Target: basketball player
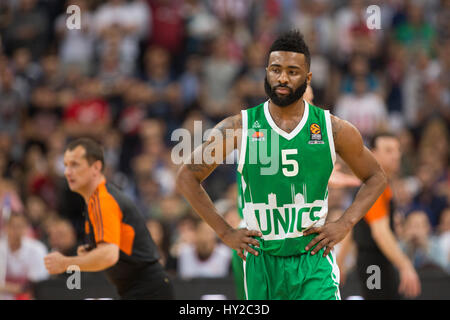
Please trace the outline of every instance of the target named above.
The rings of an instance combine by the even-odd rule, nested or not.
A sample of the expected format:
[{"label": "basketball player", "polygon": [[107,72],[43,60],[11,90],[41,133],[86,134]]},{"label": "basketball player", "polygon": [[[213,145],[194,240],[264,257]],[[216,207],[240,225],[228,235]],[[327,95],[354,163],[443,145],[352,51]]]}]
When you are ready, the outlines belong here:
[{"label": "basketball player", "polygon": [[[302,96],[311,80],[309,51],[299,31],[291,31],[277,38],[270,48],[266,72],[265,87],[269,100],[255,107],[245,110],[220,122],[208,140],[191,154],[190,162],[183,165],[177,175],[177,187],[195,210],[216,232],[223,242],[236,251],[244,261],[245,286],[247,299],[340,299],[339,286],[339,271],[332,249],[352,228],[370,208],[386,187],[386,176],[369,150],[365,148],[360,134],[354,126],[305,101]],[[242,209],[246,228],[232,229],[218,213],[201,183],[234,149],[239,149],[238,177],[241,181]],[[327,214],[327,184],[338,153],[363,183],[353,203],[339,220],[325,223]],[[204,150],[215,159],[204,157]]]}]

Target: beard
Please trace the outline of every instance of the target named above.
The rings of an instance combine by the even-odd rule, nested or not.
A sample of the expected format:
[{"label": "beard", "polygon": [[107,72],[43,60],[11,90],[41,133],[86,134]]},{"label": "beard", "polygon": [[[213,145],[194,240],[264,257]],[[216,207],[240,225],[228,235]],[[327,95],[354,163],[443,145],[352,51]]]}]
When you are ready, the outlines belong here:
[{"label": "beard", "polygon": [[[294,92],[292,89],[285,85],[279,85],[271,87],[268,81],[266,76],[264,80],[264,85],[265,91],[268,96],[272,102],[276,105],[280,107],[285,107],[294,103],[300,99],[303,95],[306,90],[307,86],[307,80],[305,79],[304,83],[298,87]],[[287,96],[280,96],[276,93],[276,89],[280,87],[281,88],[287,88],[290,92]]]}]

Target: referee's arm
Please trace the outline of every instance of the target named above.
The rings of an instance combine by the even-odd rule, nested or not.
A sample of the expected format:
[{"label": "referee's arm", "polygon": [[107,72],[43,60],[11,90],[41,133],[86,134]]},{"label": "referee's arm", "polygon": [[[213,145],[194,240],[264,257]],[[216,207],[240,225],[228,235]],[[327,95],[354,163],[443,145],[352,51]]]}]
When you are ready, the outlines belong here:
[{"label": "referee's arm", "polygon": [[78,267],[80,271],[91,272],[95,272],[104,270],[116,264],[119,258],[119,247],[115,244],[103,242],[98,244],[96,248],[82,255],[74,256],[65,256],[56,251],[49,254],[44,258],[45,266],[50,274],[59,274],[67,271],[68,267],[74,265]]},{"label": "referee's arm", "polygon": [[45,266],[50,274],[56,274],[66,272],[67,268],[72,265],[77,265],[80,271],[93,272],[104,270],[114,265],[118,262],[120,254],[120,225],[122,213],[116,201],[111,197],[107,195],[101,195],[98,200],[99,204],[97,209],[90,213],[94,219],[90,219],[93,226],[93,230],[96,241],[96,247],[90,251],[78,250],[78,256],[71,257],[65,256],[58,252],[52,252],[44,258]]},{"label": "referee's arm", "polygon": [[83,254],[73,257],[67,257],[67,265],[78,265],[81,271],[94,272],[103,270],[108,268],[114,265],[118,262],[119,258],[119,248],[116,244],[103,242],[98,244],[96,248]]}]

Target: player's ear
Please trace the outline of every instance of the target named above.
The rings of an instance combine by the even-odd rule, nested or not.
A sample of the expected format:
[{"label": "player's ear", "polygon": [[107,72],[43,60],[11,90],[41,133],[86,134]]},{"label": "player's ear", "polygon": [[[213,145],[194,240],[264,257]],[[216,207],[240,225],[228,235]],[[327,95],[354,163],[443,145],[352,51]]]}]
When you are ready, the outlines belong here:
[{"label": "player's ear", "polygon": [[307,75],[306,79],[307,77],[307,84],[310,85],[312,77],[312,72],[308,72]]},{"label": "player's ear", "polygon": [[95,169],[99,172],[102,172],[103,166],[101,161],[99,160],[98,160],[94,162],[93,165]]}]

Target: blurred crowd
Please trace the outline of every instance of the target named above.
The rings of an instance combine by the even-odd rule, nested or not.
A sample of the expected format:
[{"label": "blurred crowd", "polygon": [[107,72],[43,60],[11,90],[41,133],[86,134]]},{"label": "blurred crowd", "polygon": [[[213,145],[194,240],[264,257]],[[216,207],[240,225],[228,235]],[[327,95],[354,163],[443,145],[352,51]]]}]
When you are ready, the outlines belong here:
[{"label": "blurred crowd", "polygon": [[[28,282],[45,279],[48,275],[37,267],[47,251],[56,250],[75,255],[77,245],[83,242],[83,199],[68,189],[64,176],[63,155],[66,143],[76,137],[91,136],[104,145],[107,179],[121,187],[138,205],[161,252],[162,262],[173,275],[183,277],[221,277],[230,274],[231,251],[218,241],[212,229],[205,225],[176,191],[174,183],[177,166],[171,161],[172,133],[176,127],[194,131],[194,121],[202,121],[202,129],[206,130],[225,117],[267,100],[263,85],[268,47],[280,32],[297,27],[303,33],[311,53],[313,103],[354,124],[367,142],[377,131],[391,131],[400,138],[402,150],[402,169],[391,183],[396,204],[396,233],[417,268],[431,262],[450,272],[450,168],[449,164],[450,82],[450,0],[444,0],[355,0],[347,1],[315,0],[68,0],[5,0],[0,2],[0,201],[2,245],[7,258],[0,261],[0,291],[2,298],[21,298]],[[203,184],[230,225],[236,226],[240,223],[236,207],[235,164],[218,168]],[[330,209],[344,210],[352,199],[353,189],[330,189]],[[368,29],[366,6],[376,4],[381,9],[380,29]],[[78,5],[81,13],[81,29],[69,29],[66,22],[72,13],[65,13],[69,5]]]}]

